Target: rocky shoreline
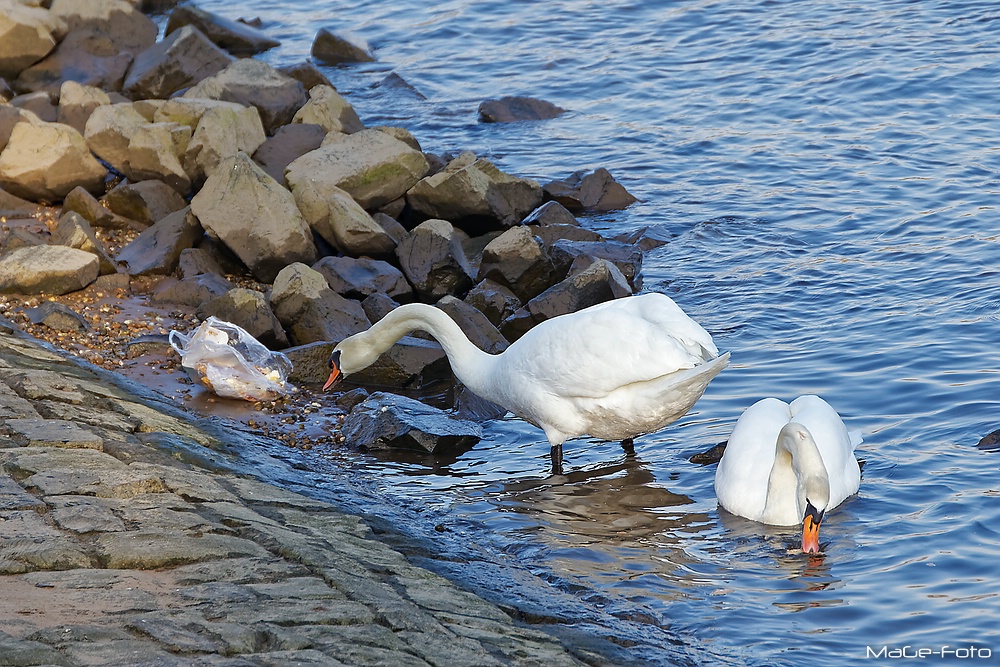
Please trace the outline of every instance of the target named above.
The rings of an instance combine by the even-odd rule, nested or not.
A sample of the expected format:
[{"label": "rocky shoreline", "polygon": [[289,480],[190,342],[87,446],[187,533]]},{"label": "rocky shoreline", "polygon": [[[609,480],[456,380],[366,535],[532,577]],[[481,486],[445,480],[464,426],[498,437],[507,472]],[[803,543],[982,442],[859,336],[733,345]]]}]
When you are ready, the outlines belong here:
[{"label": "rocky shoreline", "polygon": [[[455,318],[474,342],[495,353],[546,319],[635,292],[641,285],[642,251],[664,241],[641,233],[609,239],[580,225],[577,215],[626,207],[636,200],[603,168],[543,184],[507,173],[471,153],[439,155],[423,151],[417,139],[400,127],[365,127],[353,107],[310,61],[278,70],[252,56],[279,44],[251,22],[236,22],[189,6],[104,0],[83,4],[55,0],[48,9],[6,0],[0,11],[7,21],[0,61],[0,191],[0,312],[36,335],[100,365],[121,370],[132,351],[145,350],[163,373],[176,372],[176,360],[160,339],[169,330],[185,331],[211,316],[239,325],[271,349],[282,350],[295,366],[290,381],[308,391],[325,378],[328,352],[337,341],[368,327],[397,305],[415,300],[439,305]],[[456,386],[439,345],[410,336],[355,382],[391,391],[384,405],[395,405],[392,396],[437,383],[448,386],[446,406],[474,419],[498,414]],[[529,121],[553,117],[564,111],[541,100],[506,98],[482,103],[482,122]],[[372,58],[366,50],[321,29],[312,47],[313,60],[330,65]],[[143,8],[171,12],[162,39]],[[339,408],[344,412],[366,397],[354,391]],[[384,433],[368,446],[394,446]],[[126,301],[134,304],[125,316],[113,318]]]}]

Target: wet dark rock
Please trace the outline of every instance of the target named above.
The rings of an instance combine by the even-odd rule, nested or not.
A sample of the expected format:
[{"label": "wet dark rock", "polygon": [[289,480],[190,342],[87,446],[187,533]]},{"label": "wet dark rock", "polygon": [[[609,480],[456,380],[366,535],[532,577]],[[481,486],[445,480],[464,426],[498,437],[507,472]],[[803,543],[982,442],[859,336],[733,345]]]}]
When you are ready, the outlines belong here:
[{"label": "wet dark rock", "polygon": [[99,262],[98,257],[85,251],[63,246],[37,246],[17,249],[0,255],[0,293],[59,295],[81,290],[96,280],[99,274]]},{"label": "wet dark rock", "polygon": [[270,296],[271,307],[288,332],[291,341],[295,346],[319,341],[339,341],[350,335],[368,329],[370,324],[360,303],[343,297],[332,290],[323,275],[303,263],[293,263],[280,271],[275,279]]},{"label": "wet dark rock", "polygon": [[263,52],[280,45],[279,41],[274,39],[256,28],[240,21],[234,21],[219,15],[188,5],[177,6],[171,13],[165,31],[166,36],[185,25],[192,25],[198,28],[208,39],[221,48],[234,55],[247,56]]},{"label": "wet dark rock", "polygon": [[205,273],[171,283],[164,284],[156,289],[150,297],[151,303],[167,303],[198,307],[224,294],[233,289],[234,285],[220,275]]},{"label": "wet dark rock", "polygon": [[0,30],[0,77],[16,77],[21,71],[43,58],[53,50],[65,31],[65,25],[42,8],[33,8],[16,2],[4,8],[5,21]]},{"label": "wet dark rock", "polygon": [[544,226],[555,225],[578,225],[579,223],[575,216],[567,209],[556,201],[550,201],[543,204],[532,211],[524,218],[523,224]]},{"label": "wet dark rock", "polygon": [[533,299],[501,324],[500,330],[508,340],[514,341],[536,325],[548,319],[580,310],[596,304],[630,295],[632,291],[625,277],[615,265],[603,259],[597,259],[585,270],[571,275]]},{"label": "wet dark rock", "polygon": [[728,443],[728,441],[717,444],[708,450],[697,453],[689,457],[689,461],[697,465],[709,465],[718,463],[721,459]]},{"label": "wet dark rock", "polygon": [[333,87],[333,85],[327,77],[310,61],[305,61],[293,65],[277,68],[283,73],[301,82],[307,91],[319,85],[323,85]]},{"label": "wet dark rock", "polygon": [[996,430],[981,439],[977,445],[978,448],[990,451],[996,450],[1000,450],[1000,430]]},{"label": "wet dark rock", "polygon": [[134,338],[126,342],[126,357],[130,359],[149,354],[165,357],[169,357],[173,353],[173,349],[171,345],[167,334],[145,334]]},{"label": "wet dark rock", "polygon": [[90,328],[85,318],[67,305],[56,302],[46,301],[37,307],[26,310],[25,314],[33,324],[42,324],[56,331],[63,332],[83,332]]},{"label": "wet dark rock", "polygon": [[499,331],[482,312],[473,306],[453,296],[445,296],[434,305],[449,315],[459,326],[472,343],[484,351],[493,354],[502,352],[510,345]]},{"label": "wet dark rock", "polygon": [[331,86],[321,85],[309,89],[309,100],[302,105],[295,113],[292,122],[297,123],[315,124],[323,127],[327,133],[334,132],[349,134],[363,130],[364,126],[352,105]]},{"label": "wet dark rock", "polygon": [[78,213],[87,221],[95,227],[114,229],[125,229],[134,225],[131,221],[110,211],[97,199],[82,187],[77,187],[66,196],[63,202],[63,211],[73,211]]},{"label": "wet dark rock", "polygon": [[112,212],[127,218],[149,225],[159,221],[169,215],[185,209],[187,204],[183,197],[175,190],[164,182],[157,180],[148,180],[135,183],[123,182],[107,193],[104,198],[105,204]]},{"label": "wet dark rock", "polygon": [[479,105],[478,112],[480,121],[489,123],[543,120],[554,118],[567,111],[547,101],[529,97],[509,96],[496,99],[486,100]]},{"label": "wet dark rock", "polygon": [[291,162],[305,154],[320,147],[327,132],[320,126],[313,124],[288,124],[280,128],[259,147],[253,154],[253,159],[267,173],[279,183],[285,183],[284,171]]},{"label": "wet dark rock", "polygon": [[376,60],[366,45],[354,43],[343,37],[337,35],[322,27],[318,32],[314,40],[311,50],[312,57],[323,64],[336,65],[343,63],[372,62]]},{"label": "wet dark rock", "polygon": [[390,448],[413,449],[434,453],[460,453],[473,447],[482,437],[482,431],[477,424],[454,417],[443,411],[405,397],[381,392],[376,392],[354,408],[344,421],[342,431],[348,444],[365,449],[381,449]]},{"label": "wet dark rock", "polygon": [[109,38],[116,52],[123,53],[136,54],[150,47],[156,42],[158,27],[131,2],[75,2],[68,0],[54,0],[51,4],[50,14],[64,21],[71,34],[76,31],[88,31]]},{"label": "wet dark rock", "polygon": [[367,317],[372,324],[380,320],[391,311],[400,305],[400,304],[387,295],[382,293],[374,293],[365,298],[361,303]]},{"label": "wet dark rock", "polygon": [[426,96],[408,82],[396,72],[391,72],[375,85],[376,88],[383,88],[391,90],[397,93],[403,93],[419,100],[426,100]]},{"label": "wet dark rock", "polygon": [[442,171],[422,179],[407,192],[406,197],[412,209],[424,217],[446,219],[473,235],[478,235],[491,229],[500,229],[519,224],[524,217],[542,203],[542,189],[538,182],[509,175],[501,171],[488,160],[480,159],[470,162],[471,154],[466,153],[454,160]]},{"label": "wet dark rock", "polygon": [[409,233],[401,223],[395,218],[384,212],[379,211],[372,215],[372,219],[384,230],[397,246],[404,240]]},{"label": "wet dark rock", "polygon": [[495,326],[499,326],[502,322],[520,309],[524,303],[508,288],[495,281],[487,279],[479,283],[469,291],[465,298],[466,302],[484,314],[489,321]]},{"label": "wet dark rock", "polygon": [[87,29],[81,29],[70,32],[49,56],[21,72],[13,85],[20,91],[42,91],[57,95],[64,82],[73,81],[107,91],[120,91],[126,74],[133,61],[133,55],[120,50],[115,44],[115,39],[107,34]]},{"label": "wet dark rock", "polygon": [[300,82],[280,72],[266,63],[252,58],[244,58],[231,63],[215,75],[204,78],[184,93],[184,97],[199,99],[213,99],[233,102],[244,106],[257,108],[266,133],[271,134],[278,128],[289,123],[295,114],[307,101],[306,91]]},{"label": "wet dark rock", "polygon": [[269,305],[267,297],[261,292],[244,288],[235,288],[198,307],[198,316],[203,320],[211,316],[240,326],[255,338],[270,349],[280,349],[288,346],[289,341],[281,324]]},{"label": "wet dark rock", "polygon": [[11,99],[9,103],[13,106],[35,114],[40,119],[47,122],[56,122],[58,118],[58,108],[53,102],[51,96],[46,92],[35,92],[16,96]]},{"label": "wet dark rock", "polygon": [[363,388],[358,387],[342,393],[336,400],[335,404],[346,412],[350,412],[354,407],[361,403],[369,397],[369,393]]},{"label": "wet dark rock", "polygon": [[[610,261],[620,270],[635,291],[641,282],[642,250],[636,246],[614,241],[586,242],[563,240],[558,240],[549,247],[549,254],[558,270],[564,274],[568,272],[572,264],[579,258],[604,259]],[[584,264],[589,265],[589,261]]]},{"label": "wet dark rock", "polygon": [[564,180],[556,180],[544,185],[545,196],[558,202],[571,211],[594,211],[598,212],[622,209],[638,201],[621,186],[605,168],[599,168],[591,172],[577,171]]},{"label": "wet dark rock", "polygon": [[387,262],[364,257],[358,258],[329,256],[318,261],[313,268],[324,276],[332,290],[350,299],[362,300],[375,293],[383,293],[401,303],[413,300],[413,291],[401,271]]},{"label": "wet dark rock", "polygon": [[208,178],[203,188],[191,201],[191,208],[207,232],[222,241],[242,260],[258,279],[270,283],[284,267],[294,262],[314,263],[318,254],[312,238],[312,232],[296,206],[291,194],[267,174],[244,153],[237,154],[221,162]]},{"label": "wet dark rock", "polygon": [[447,294],[462,294],[473,284],[472,271],[462,247],[462,234],[445,220],[432,219],[419,224],[398,247],[396,252],[403,272],[421,298],[435,302]]},{"label": "wet dark rock", "polygon": [[221,275],[225,272],[211,251],[201,248],[189,247],[181,250],[178,257],[177,270],[181,278],[188,278],[202,274],[212,274]]},{"label": "wet dark rock", "polygon": [[133,99],[164,99],[181,89],[188,88],[205,78],[219,72],[233,61],[233,57],[213,44],[205,35],[192,26],[184,26],[138,55],[133,63],[123,84],[123,92]]},{"label": "wet dark rock", "polygon": [[308,384],[323,384],[328,378],[331,371],[329,364],[330,356],[337,342],[325,341],[319,341],[300,345],[295,345],[287,348],[282,351],[292,364],[292,369],[287,380],[297,385]]},{"label": "wet dark rock", "polygon": [[660,228],[646,226],[629,233],[625,233],[615,236],[612,240],[631,245],[637,247],[644,252],[660,247],[669,243],[671,239],[670,233]]},{"label": "wet dark rock", "polygon": [[131,275],[171,274],[177,268],[182,252],[186,250],[191,250],[204,233],[202,226],[191,212],[189,206],[166,216],[141,233],[120,251],[117,258],[119,262],[123,262]]},{"label": "wet dark rock", "polygon": [[541,241],[532,234],[532,227],[518,226],[509,229],[494,239],[484,248],[478,274],[478,281],[490,279],[510,288],[522,302],[526,302],[539,294],[552,285],[557,277],[557,269],[546,252]]},{"label": "wet dark rock", "polygon": [[310,182],[321,192],[330,186],[345,190],[363,209],[373,210],[402,196],[426,174],[427,164],[423,154],[388,134],[378,130],[368,129],[354,133],[306,154],[292,162],[286,170],[286,179],[293,191]]}]

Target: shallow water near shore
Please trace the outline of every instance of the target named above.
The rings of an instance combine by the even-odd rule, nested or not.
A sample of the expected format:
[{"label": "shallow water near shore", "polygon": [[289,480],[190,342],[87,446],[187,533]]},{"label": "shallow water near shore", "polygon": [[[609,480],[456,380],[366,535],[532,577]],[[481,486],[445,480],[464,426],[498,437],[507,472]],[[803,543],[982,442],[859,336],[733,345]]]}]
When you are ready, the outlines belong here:
[{"label": "shallow water near shore", "polygon": [[[351,453],[311,462],[314,471],[361,480],[417,521],[450,525],[441,540],[473,543],[534,573],[553,588],[651,631],[628,640],[630,656],[649,664],[843,665],[867,658],[867,648],[926,647],[945,664],[958,658],[942,651],[973,645],[999,656],[1000,452],[977,449],[978,439],[1000,426],[998,235],[1000,231],[1000,40],[1000,12],[987,2],[651,2],[360,2],[230,3],[202,0],[197,5],[226,16],[258,16],[283,46],[260,57],[278,66],[304,59],[320,26],[366,38],[379,62],[324,70],[368,125],[395,124],[409,128],[429,152],[472,150],[512,173],[547,181],[580,169],[607,167],[641,202],[622,212],[583,219],[586,226],[618,232],[653,226],[673,239],[645,257],[644,289],[666,292],[714,335],[733,360],[686,418],[636,442],[633,456],[615,444],[578,440],[566,444],[566,476],[548,477],[548,445],[540,431],[513,418],[489,423],[482,443],[454,461],[376,459]],[[764,395],[789,400],[805,393],[821,394],[864,437],[862,490],[824,520],[820,558],[795,553],[795,531],[765,527],[719,512],[712,489],[715,467],[694,465],[687,457],[726,439],[740,412]],[[475,109],[483,99],[511,94],[538,96],[571,111],[544,123],[478,124]],[[963,663],[990,664],[981,650]],[[391,72],[403,78],[410,88],[385,82]]]}]

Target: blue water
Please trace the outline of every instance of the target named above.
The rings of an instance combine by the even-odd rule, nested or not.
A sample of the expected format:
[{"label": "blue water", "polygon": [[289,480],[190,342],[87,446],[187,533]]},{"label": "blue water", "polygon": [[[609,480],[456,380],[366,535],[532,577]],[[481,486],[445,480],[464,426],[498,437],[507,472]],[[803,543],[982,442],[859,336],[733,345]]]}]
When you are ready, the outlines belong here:
[{"label": "blue water", "polygon": [[[306,1],[287,3],[200,1],[199,6],[229,16],[259,16],[284,45],[261,57],[277,66],[303,60],[320,26],[366,38],[379,61],[362,66],[324,69],[368,125],[395,124],[409,128],[429,152],[473,150],[511,173],[547,181],[580,169],[607,167],[641,202],[622,212],[585,219],[583,224],[614,233],[652,225],[673,239],[645,258],[644,289],[666,292],[708,329],[733,360],[685,419],[637,442],[631,459],[617,445],[580,440],[567,443],[567,479],[546,478],[548,446],[541,432],[514,419],[488,423],[484,442],[454,462],[375,461],[348,451],[337,461],[404,505],[463,521],[468,538],[527,568],[560,592],[643,612],[649,638],[629,650],[646,663],[844,665],[865,660],[867,648],[975,646],[1000,656],[1000,453],[976,449],[980,437],[1000,426],[998,235],[1000,231],[1000,9],[988,2],[704,0],[683,2],[557,1]],[[795,534],[719,514],[713,492],[714,466],[694,466],[686,457],[726,439],[740,411],[767,394],[789,400],[803,392],[823,395],[864,438],[862,491],[824,520],[822,559],[794,553]],[[487,125],[475,121],[479,101],[506,94],[532,95],[571,110],[548,122]],[[379,84],[390,72],[403,78],[413,90]]]}]

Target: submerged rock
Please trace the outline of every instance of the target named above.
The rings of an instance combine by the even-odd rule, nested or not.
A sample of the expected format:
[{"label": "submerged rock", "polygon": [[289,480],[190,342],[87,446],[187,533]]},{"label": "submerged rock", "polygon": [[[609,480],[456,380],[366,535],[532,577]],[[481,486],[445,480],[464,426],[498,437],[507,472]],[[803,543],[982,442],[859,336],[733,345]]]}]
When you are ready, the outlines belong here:
[{"label": "submerged rock", "polygon": [[188,5],[181,5],[172,10],[164,33],[168,35],[186,25],[194,25],[212,42],[233,55],[246,56],[257,54],[280,45],[279,41],[252,26]]},{"label": "submerged rock", "polygon": [[480,120],[487,123],[541,120],[551,119],[563,114],[566,110],[546,101],[530,97],[514,96],[509,96],[496,99],[486,100],[479,105],[478,112]]},{"label": "submerged rock", "polygon": [[316,60],[328,65],[335,65],[343,63],[362,62],[371,62],[375,60],[367,46],[353,43],[345,38],[335,34],[322,27],[318,32],[312,45],[311,54]]},{"label": "submerged rock", "polygon": [[389,448],[414,449],[431,453],[461,453],[473,447],[482,437],[482,431],[476,423],[461,419],[412,399],[382,392],[376,392],[354,407],[342,425],[342,432],[348,444],[366,449],[384,449]]}]

